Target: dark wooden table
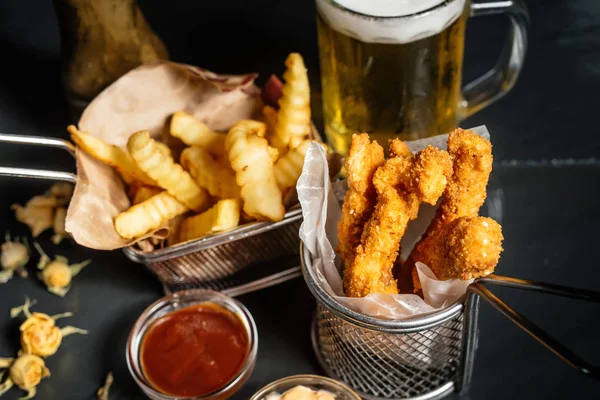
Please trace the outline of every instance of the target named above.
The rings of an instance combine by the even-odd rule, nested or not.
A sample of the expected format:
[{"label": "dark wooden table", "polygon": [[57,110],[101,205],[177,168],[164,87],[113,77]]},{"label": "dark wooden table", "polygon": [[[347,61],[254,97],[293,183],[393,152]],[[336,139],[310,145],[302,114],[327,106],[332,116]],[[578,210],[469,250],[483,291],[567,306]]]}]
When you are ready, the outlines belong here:
[{"label": "dark wooden table", "polygon": [[[492,134],[496,165],[490,185],[490,199],[484,210],[500,220],[504,227],[505,251],[497,273],[594,289],[600,288],[600,271],[597,260],[600,193],[597,186],[600,182],[598,115],[600,84],[600,2],[592,0],[530,0],[532,21],[529,54],[520,80],[514,90],[502,100],[463,123],[465,127],[486,124]],[[8,309],[22,303],[25,295],[39,300],[36,309],[50,314],[71,311],[76,314],[68,323],[90,330],[90,335],[67,337],[59,352],[47,361],[53,375],[39,386],[37,399],[91,400],[109,370],[116,376],[111,399],[144,399],[124,364],[125,344],[130,327],[144,308],[162,295],[160,285],[143,266],[128,261],[121,252],[94,252],[66,242],[55,251],[76,261],[91,257],[94,263],[76,278],[70,293],[64,300],[50,294],[34,279],[15,279],[0,287],[0,356],[13,356],[18,349],[18,322],[8,319]],[[151,24],[168,45],[173,59],[224,72],[259,71],[264,79],[272,72],[282,73],[284,57],[291,51],[301,51],[313,76],[318,76],[314,4],[310,1],[244,1],[139,0]],[[0,132],[66,137],[65,127],[69,120],[59,81],[59,38],[51,2],[38,0],[0,1]],[[569,368],[490,307],[481,306],[481,332],[471,397],[475,399],[538,399],[597,398],[600,394],[600,384]],[[257,369],[235,399],[246,399],[259,388],[280,377],[301,373],[320,373],[308,336],[314,302],[303,281],[298,279],[239,299],[253,312],[258,325],[260,341]],[[596,331],[599,307],[527,293],[499,290],[501,296],[579,354],[598,363],[600,357]],[[469,22],[464,81],[483,72],[494,64],[508,24],[502,17],[492,17]],[[16,222],[8,207],[48,188],[46,183],[0,178],[0,230],[24,235],[26,229]],[[72,161],[62,152],[2,145],[0,165],[73,169]],[[3,397],[14,400],[22,394],[15,389]],[[40,242],[48,247],[48,234]]]}]

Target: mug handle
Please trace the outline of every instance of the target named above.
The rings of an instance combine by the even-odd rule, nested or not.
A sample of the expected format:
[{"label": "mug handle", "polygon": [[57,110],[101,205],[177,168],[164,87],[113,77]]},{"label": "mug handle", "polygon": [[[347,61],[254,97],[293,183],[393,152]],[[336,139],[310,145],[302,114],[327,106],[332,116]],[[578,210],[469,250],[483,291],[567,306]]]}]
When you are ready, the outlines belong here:
[{"label": "mug handle", "polygon": [[461,110],[461,119],[467,118],[504,96],[514,85],[521,71],[524,61],[527,48],[528,37],[529,15],[525,3],[521,0],[508,0],[481,3],[475,2],[470,5],[470,17],[501,14],[508,14],[511,24],[509,34],[498,61],[494,67],[484,75],[469,83],[463,88]]}]

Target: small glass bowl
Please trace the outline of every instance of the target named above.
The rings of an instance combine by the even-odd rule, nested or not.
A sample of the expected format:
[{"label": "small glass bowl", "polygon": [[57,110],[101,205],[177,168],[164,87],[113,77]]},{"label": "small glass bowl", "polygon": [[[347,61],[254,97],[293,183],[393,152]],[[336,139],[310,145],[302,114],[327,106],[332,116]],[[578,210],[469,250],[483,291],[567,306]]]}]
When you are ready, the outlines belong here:
[{"label": "small glass bowl", "polygon": [[362,400],[355,392],[345,385],[335,380],[326,377],[314,375],[296,375],[280,379],[269,384],[261,389],[250,398],[250,400],[265,400],[266,396],[272,393],[282,394],[287,391],[299,385],[304,386],[316,391],[323,390],[332,394],[336,400]]},{"label": "small glass bowl", "polygon": [[[218,292],[204,289],[193,289],[173,293],[158,300],[149,306],[140,316],[133,327],[128,338],[126,353],[127,365],[132,376],[138,385],[151,400],[220,400],[229,398],[245,383],[255,367],[258,344],[258,335],[255,321],[249,312],[239,301]],[[143,339],[149,327],[158,319],[174,311],[203,303],[214,303],[237,315],[245,328],[248,338],[248,352],[245,361],[237,375],[223,387],[213,392],[199,396],[185,397],[169,395],[159,391],[149,382],[143,371],[140,358]]]}]

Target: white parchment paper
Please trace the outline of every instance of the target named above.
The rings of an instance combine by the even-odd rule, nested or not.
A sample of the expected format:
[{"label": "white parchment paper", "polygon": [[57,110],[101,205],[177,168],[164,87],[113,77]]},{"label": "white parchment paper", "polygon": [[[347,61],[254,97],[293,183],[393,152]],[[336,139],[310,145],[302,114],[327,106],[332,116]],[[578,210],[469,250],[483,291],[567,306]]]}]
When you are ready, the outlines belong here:
[{"label": "white parchment paper", "polygon": [[[306,156],[302,174],[297,183],[298,198],[301,204],[304,220],[300,230],[300,238],[312,256],[312,266],[320,286],[341,304],[355,311],[375,317],[391,319],[400,319],[434,311],[452,304],[466,292],[466,288],[472,281],[453,280],[439,281],[428,267],[420,262],[416,264],[425,299],[413,294],[374,294],[361,298],[352,298],[344,296],[341,269],[341,263],[334,250],[337,245],[337,225],[341,215],[341,207],[329,177],[326,155],[321,146],[312,143]],[[416,220],[411,222],[402,241],[402,251],[406,257],[427,227],[435,212],[435,207],[422,207]],[[430,144],[441,149],[446,149],[447,134],[405,143],[416,153]],[[489,139],[489,133],[484,125],[473,129],[478,134]]]}]

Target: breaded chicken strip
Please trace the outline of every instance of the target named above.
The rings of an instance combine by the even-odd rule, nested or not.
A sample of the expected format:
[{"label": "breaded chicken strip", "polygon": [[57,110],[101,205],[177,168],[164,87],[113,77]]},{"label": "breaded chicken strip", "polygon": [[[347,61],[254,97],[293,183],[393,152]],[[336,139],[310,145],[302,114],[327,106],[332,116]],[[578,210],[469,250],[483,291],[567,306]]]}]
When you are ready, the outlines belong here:
[{"label": "breaded chicken strip", "polygon": [[472,131],[466,131],[458,128],[448,136],[448,151],[453,161],[453,172],[446,188],[442,202],[434,218],[428,228],[425,237],[433,233],[444,225],[460,217],[476,217],[486,198],[486,189],[492,168],[492,147],[490,142]]},{"label": "breaded chicken strip", "polygon": [[429,145],[424,149],[417,153],[413,167],[410,172],[410,179],[408,183],[408,193],[416,195],[419,201],[433,205],[435,205],[437,201],[444,191],[452,174],[452,163],[451,158],[447,152]]},{"label": "breaded chicken strip", "polygon": [[[415,245],[413,252],[422,253],[421,246],[425,239],[456,219],[462,217],[476,217],[485,200],[487,194],[486,189],[492,168],[492,147],[489,141],[471,131],[466,131],[458,128],[448,136],[448,150],[453,162],[453,172],[445,190],[443,199],[432,221],[420,242]],[[404,276],[411,273],[415,293],[419,293],[421,289],[413,259],[412,254],[400,269],[399,275]]]},{"label": "breaded chicken strip", "polygon": [[[407,261],[407,264],[413,265],[417,262],[421,262],[427,265],[439,280],[458,279],[464,280],[481,277],[491,274],[499,261],[503,238],[501,226],[491,218],[479,217],[461,217],[445,225],[422,241],[419,247],[414,250]],[[413,282],[416,291],[421,288],[416,268],[413,271]]]},{"label": "breaded chicken strip", "polygon": [[351,148],[345,162],[345,166],[347,177],[348,189],[343,203],[341,220],[338,224],[338,250],[344,265],[350,265],[354,257],[354,253],[359,243],[364,226],[373,212],[376,200],[376,192],[372,182],[374,173],[385,162],[383,149],[376,141],[370,142],[368,134],[355,134],[352,138]]},{"label": "breaded chicken strip", "polygon": [[[370,294],[379,293],[398,294],[397,282],[392,275],[393,265],[397,257],[402,237],[410,220],[415,219],[421,202],[435,203],[444,190],[447,176],[451,174],[451,163],[449,155],[445,152],[429,146],[414,157],[410,156],[400,156],[388,159],[383,166],[378,169],[373,178],[373,182],[377,193],[377,203],[374,212],[364,228],[354,261],[344,269],[344,284],[348,297],[363,297]],[[399,148],[400,152],[395,154],[407,154]]]},{"label": "breaded chicken strip", "polygon": [[412,157],[412,152],[408,146],[404,142],[399,139],[391,139],[388,143],[388,148],[389,158],[400,157]]},{"label": "breaded chicken strip", "polygon": [[392,265],[398,250],[400,240],[410,219],[414,213],[416,203],[410,196],[406,196],[405,189],[399,185],[406,179],[412,166],[412,159],[403,157],[388,159],[385,164],[377,170],[373,179],[377,192],[377,202],[374,212],[364,228],[360,244],[356,249],[356,257],[352,263],[345,265],[344,274],[344,284],[347,296],[354,297],[362,297],[374,293],[383,293],[398,294],[397,283],[392,274]]}]

